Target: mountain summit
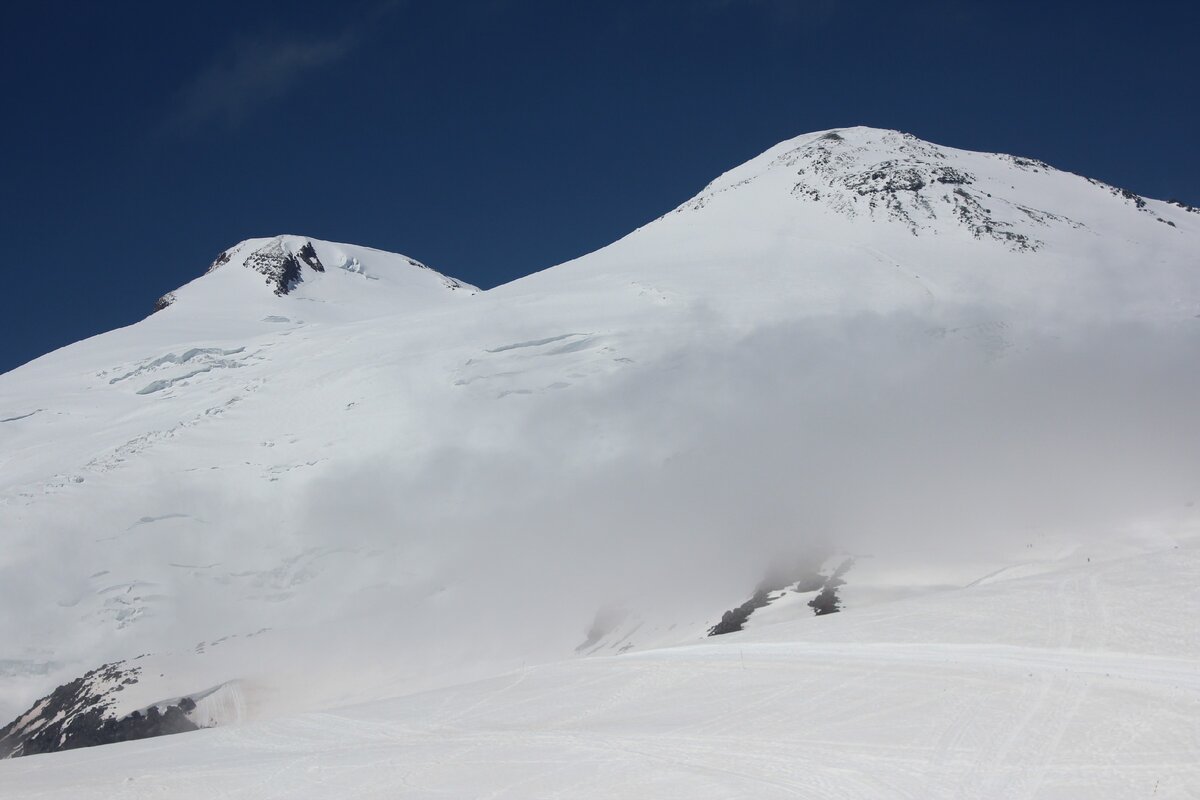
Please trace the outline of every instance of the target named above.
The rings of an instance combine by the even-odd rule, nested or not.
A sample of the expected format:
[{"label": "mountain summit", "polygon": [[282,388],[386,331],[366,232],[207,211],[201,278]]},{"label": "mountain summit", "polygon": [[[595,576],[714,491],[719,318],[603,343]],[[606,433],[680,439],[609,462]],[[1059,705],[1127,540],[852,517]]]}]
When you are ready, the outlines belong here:
[{"label": "mountain summit", "polygon": [[329,242],[304,236],[280,235],[274,237],[245,240],[220,253],[202,277],[158,299],[153,310],[160,311],[182,300],[192,311],[206,303],[223,308],[243,302],[259,305],[272,302],[268,292],[278,298],[293,296],[321,303],[366,305],[358,311],[364,315],[441,302],[451,293],[472,294],[477,288],[447,277],[409,257],[360,246]]},{"label": "mountain summit", "polygon": [[982,154],[935,145],[898,131],[856,127],[804,135],[782,143],[719,178],[679,210],[699,210],[727,192],[773,194],[781,201],[786,196],[848,218],[865,218],[899,225],[915,235],[963,231],[974,238],[995,240],[1014,250],[1036,250],[1046,245],[1042,238],[1095,229],[1120,206],[1139,213],[1141,218],[1175,228],[1177,211],[1198,211],[1176,203],[1174,208],[1097,181],[1065,173],[1035,159],[999,154]]},{"label": "mountain summit", "polygon": [[1200,280],[1193,255],[1200,232],[1200,211],[1181,204],[1154,200],[1023,157],[961,150],[934,144],[897,131],[853,127],[811,133],[783,142],[719,177],[678,208],[600,251],[492,291],[503,294],[543,285],[566,291],[574,281],[613,278],[668,288],[679,301],[686,297],[754,324],[808,314],[908,312],[952,316],[970,305],[1046,328],[1114,318],[1164,321],[1194,318]]}]

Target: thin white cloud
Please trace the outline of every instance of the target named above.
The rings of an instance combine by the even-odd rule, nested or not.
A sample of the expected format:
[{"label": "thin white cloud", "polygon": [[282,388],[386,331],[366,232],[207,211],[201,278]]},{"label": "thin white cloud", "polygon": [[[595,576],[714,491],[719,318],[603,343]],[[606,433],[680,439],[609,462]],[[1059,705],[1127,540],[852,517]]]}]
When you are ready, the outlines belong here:
[{"label": "thin white cloud", "polygon": [[178,108],[172,119],[175,129],[188,131],[214,123],[229,128],[236,128],[261,107],[289,93],[315,72],[345,59],[353,50],[359,37],[355,31],[349,30],[329,39],[282,39],[272,40],[244,39],[237,42],[203,69],[181,94]]}]

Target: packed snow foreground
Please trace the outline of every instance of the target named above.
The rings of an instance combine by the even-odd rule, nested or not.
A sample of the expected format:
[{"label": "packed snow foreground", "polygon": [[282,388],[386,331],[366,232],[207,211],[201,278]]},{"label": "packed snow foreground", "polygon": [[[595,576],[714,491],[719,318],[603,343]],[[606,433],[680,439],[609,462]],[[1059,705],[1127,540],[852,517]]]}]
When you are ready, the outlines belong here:
[{"label": "packed snow foreground", "polygon": [[679,208],[598,252],[484,292],[403,256],[294,235],[249,241],[222,252],[205,275],[160,299],[148,319],[54,352],[0,377],[0,750],[0,797],[483,797],[1192,798],[1200,793],[1200,210],[1062,172],[1032,159],[948,149],[893,131],[851,127],[793,138],[724,175]]}]

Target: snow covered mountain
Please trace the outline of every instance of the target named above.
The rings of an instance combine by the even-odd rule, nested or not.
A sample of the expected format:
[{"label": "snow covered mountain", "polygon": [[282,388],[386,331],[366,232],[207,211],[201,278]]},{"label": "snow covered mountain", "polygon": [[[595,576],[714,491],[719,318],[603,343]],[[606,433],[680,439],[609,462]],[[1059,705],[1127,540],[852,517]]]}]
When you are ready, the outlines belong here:
[{"label": "snow covered mountain", "polygon": [[[744,699],[712,720],[711,736],[791,736],[770,708],[837,726],[805,704],[834,671],[855,675],[878,655],[880,698],[893,698],[879,746],[922,710],[940,687],[908,679],[943,656],[956,666],[946,685],[968,699],[979,670],[998,671],[996,697],[1029,698],[1007,681],[1064,668],[1125,682],[1097,688],[1103,710],[1181,736],[1164,797],[1200,786],[1193,760],[1200,734],[1162,705],[1199,701],[1196,571],[1200,377],[1200,212],[1057,170],[1036,160],[955,150],[892,131],[852,127],[799,136],[726,173],[680,207],[598,252],[483,292],[401,256],[292,235],[245,241],[220,254],[207,273],[161,299],[147,320],[61,349],[0,377],[0,617],[1,752],[69,747],[73,717],[95,727],[255,725],[286,738],[299,720],[326,719],[346,736],[387,736],[379,715],[440,725],[505,725],[486,706],[499,690],[533,729],[607,730],[627,743],[657,722],[702,730],[705,720],[629,706],[648,692],[704,708],[673,670]],[[1003,796],[999,771],[1024,761],[971,767],[963,753],[995,741],[973,734],[1002,703],[973,721],[936,706],[927,730],[945,796]],[[1050,676],[1029,690],[1069,716],[1094,689]],[[1164,600],[1170,617],[1143,629],[1114,610],[1108,591],[1136,608]],[[769,666],[737,689],[726,672],[733,648]],[[849,796],[884,796],[882,786],[811,772]],[[229,747],[236,732],[180,736],[174,747]],[[4,763],[0,776],[45,789],[45,773]],[[520,745],[519,760],[580,742],[534,739]],[[286,716],[354,703],[374,705],[338,718]],[[684,782],[717,794],[724,778],[703,769]],[[556,686],[587,706],[549,715]],[[868,735],[848,723],[839,737],[866,753]],[[1132,772],[1108,775],[1116,787],[1153,761],[1129,754]],[[865,676],[834,694],[842,711],[864,685]],[[766,792],[812,785],[790,773]],[[1063,734],[1033,755],[1057,758]],[[546,775],[538,791],[573,792]],[[513,669],[518,677],[462,687]]]}]

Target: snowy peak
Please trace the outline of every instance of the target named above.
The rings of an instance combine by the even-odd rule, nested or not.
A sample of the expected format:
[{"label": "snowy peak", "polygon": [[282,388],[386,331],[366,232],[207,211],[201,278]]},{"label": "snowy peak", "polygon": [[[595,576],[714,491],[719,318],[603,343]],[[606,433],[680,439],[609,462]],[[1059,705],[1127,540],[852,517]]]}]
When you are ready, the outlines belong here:
[{"label": "snowy peak", "polygon": [[337,305],[356,303],[372,308],[411,304],[408,301],[432,302],[450,293],[471,294],[477,289],[440,273],[409,257],[365,247],[324,241],[297,235],[278,236],[245,240],[220,253],[200,278],[160,298],[155,305],[155,311],[161,311],[187,296],[191,307],[218,305],[222,307],[241,301],[270,303],[275,298],[297,297]]},{"label": "snowy peak", "polygon": [[753,187],[772,192],[774,202],[790,201],[845,218],[899,225],[913,235],[965,232],[975,239],[995,241],[1016,252],[1041,250],[1054,229],[1083,231],[1097,228],[1119,205],[1147,220],[1175,227],[1173,217],[1189,211],[1186,207],[1150,201],[1127,190],[1058,170],[1039,160],[1001,154],[971,152],[937,145],[903,132],[856,126],[808,134],[784,142],[717,179],[677,212],[696,211]]},{"label": "snowy peak", "polygon": [[[304,279],[305,268],[313,272],[324,273],[325,269],[310,240],[289,236],[277,236],[245,256],[242,262],[243,266],[265,276],[267,283],[278,296],[286,295]],[[230,251],[223,251],[208,269],[210,273],[228,263],[232,257],[231,252],[244,249],[249,242],[242,242]]]}]

